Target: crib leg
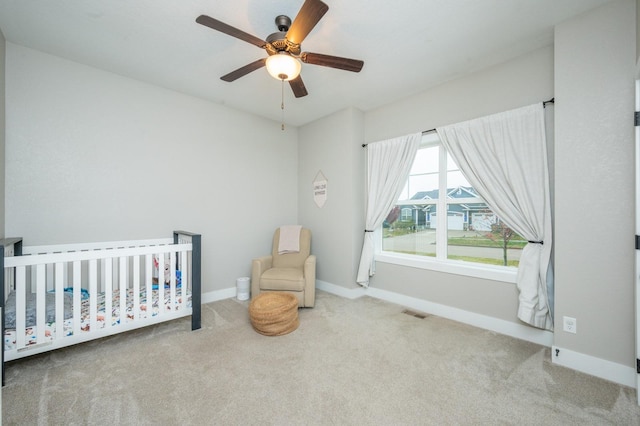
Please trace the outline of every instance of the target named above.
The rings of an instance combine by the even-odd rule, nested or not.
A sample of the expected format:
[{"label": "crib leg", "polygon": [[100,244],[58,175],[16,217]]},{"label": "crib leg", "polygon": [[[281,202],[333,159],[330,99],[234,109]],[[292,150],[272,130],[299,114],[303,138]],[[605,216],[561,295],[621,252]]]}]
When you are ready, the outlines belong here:
[{"label": "crib leg", "polygon": [[4,335],[5,323],[4,319],[5,311],[4,313],[5,293],[5,280],[4,257],[4,245],[0,244],[0,309],[1,314],[0,323],[0,327],[2,331],[2,349],[0,355],[0,362],[2,366],[1,379],[1,386],[5,386],[5,374],[4,351]]},{"label": "crib leg", "polygon": [[179,243],[179,235],[186,235],[191,238],[192,248],[192,297],[192,330],[197,330],[201,328],[201,235],[183,231],[174,231],[174,243]]},{"label": "crib leg", "polygon": [[201,328],[201,235],[192,235],[192,248],[193,246],[192,255],[192,330],[197,330]]}]

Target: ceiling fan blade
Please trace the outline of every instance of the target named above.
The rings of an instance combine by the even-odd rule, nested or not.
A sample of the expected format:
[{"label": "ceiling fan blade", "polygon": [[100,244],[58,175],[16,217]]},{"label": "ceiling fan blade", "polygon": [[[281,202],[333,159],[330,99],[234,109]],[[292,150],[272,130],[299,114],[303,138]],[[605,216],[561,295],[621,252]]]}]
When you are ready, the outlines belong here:
[{"label": "ceiling fan blade", "polygon": [[296,98],[305,97],[308,93],[304,84],[301,78],[301,76],[299,76],[294,79],[289,81],[290,86]]},{"label": "ceiling fan blade", "polygon": [[310,64],[330,67],[354,72],[358,72],[362,69],[364,62],[360,60],[351,59],[328,55],[307,52],[303,52],[300,57],[302,62]]},{"label": "ceiling fan blade", "polygon": [[265,48],[266,42],[252,35],[206,15],[200,15],[196,20],[196,22],[203,25],[254,45],[261,48]]},{"label": "ceiling fan blade", "polygon": [[328,6],[320,0],[306,0],[290,27],[286,35],[286,39],[295,44],[301,44],[306,37],[328,10]]},{"label": "ceiling fan blade", "polygon": [[262,58],[244,66],[221,77],[221,80],[229,82],[232,82],[239,78],[244,76],[264,66],[265,66],[266,58]]}]

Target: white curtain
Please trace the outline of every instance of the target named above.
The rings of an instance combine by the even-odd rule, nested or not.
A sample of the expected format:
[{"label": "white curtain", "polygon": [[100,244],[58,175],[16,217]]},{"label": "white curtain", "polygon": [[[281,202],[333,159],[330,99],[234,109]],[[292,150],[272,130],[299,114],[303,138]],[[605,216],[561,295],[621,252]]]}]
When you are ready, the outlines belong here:
[{"label": "white curtain", "polygon": [[369,287],[369,278],[375,274],[375,261],[374,256],[375,248],[373,233],[382,223],[396,202],[406,182],[421,139],[421,132],[410,135],[373,143],[367,145],[368,162],[367,177],[368,190],[367,195],[366,218],[363,247],[356,282],[364,287]]},{"label": "white curtain", "polygon": [[553,330],[553,323],[548,294],[554,289],[547,289],[552,243],[551,210],[543,103],[436,129],[443,144],[456,162],[471,185],[505,224],[529,241],[521,253],[517,277],[519,296],[518,318],[526,323],[538,328]]}]

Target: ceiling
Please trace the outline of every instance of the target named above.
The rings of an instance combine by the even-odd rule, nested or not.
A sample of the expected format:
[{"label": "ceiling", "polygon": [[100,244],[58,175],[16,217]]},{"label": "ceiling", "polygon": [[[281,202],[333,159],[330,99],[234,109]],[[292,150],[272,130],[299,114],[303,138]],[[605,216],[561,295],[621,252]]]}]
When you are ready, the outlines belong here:
[{"label": "ceiling", "polygon": [[[466,74],[553,43],[553,25],[611,0],[405,0],[394,2],[379,0],[324,0],[330,9],[302,43],[302,50],[364,60],[362,72],[356,73],[303,63],[301,75],[310,95],[296,99],[285,82],[284,121],[291,125],[302,125],[347,107],[370,110]],[[294,19],[304,0],[40,0],[1,0],[0,5],[0,28],[8,42],[32,48],[64,58],[279,121],[282,117],[281,102],[282,84],[261,68],[229,84],[219,77],[267,55],[263,49],[196,23],[196,17],[205,14],[262,39],[276,31],[274,20],[277,15],[284,14]]]}]

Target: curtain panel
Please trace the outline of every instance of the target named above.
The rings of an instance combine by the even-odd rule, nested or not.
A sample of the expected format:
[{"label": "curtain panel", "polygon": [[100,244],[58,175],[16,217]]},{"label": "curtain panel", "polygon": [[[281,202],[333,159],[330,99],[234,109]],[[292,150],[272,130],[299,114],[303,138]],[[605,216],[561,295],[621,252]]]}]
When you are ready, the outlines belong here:
[{"label": "curtain panel", "polygon": [[543,103],[529,106],[436,129],[443,144],[469,182],[503,222],[530,242],[522,250],[516,281],[519,295],[518,319],[537,328],[553,330],[552,314],[549,303],[549,294],[553,292],[551,264],[552,232],[549,180]]},{"label": "curtain panel", "polygon": [[375,242],[373,236],[374,230],[380,227],[397,200],[407,180],[421,140],[422,133],[414,134],[373,143],[367,144],[367,200],[364,239],[360,262],[356,280],[362,287],[369,287],[369,278],[375,274]]}]

